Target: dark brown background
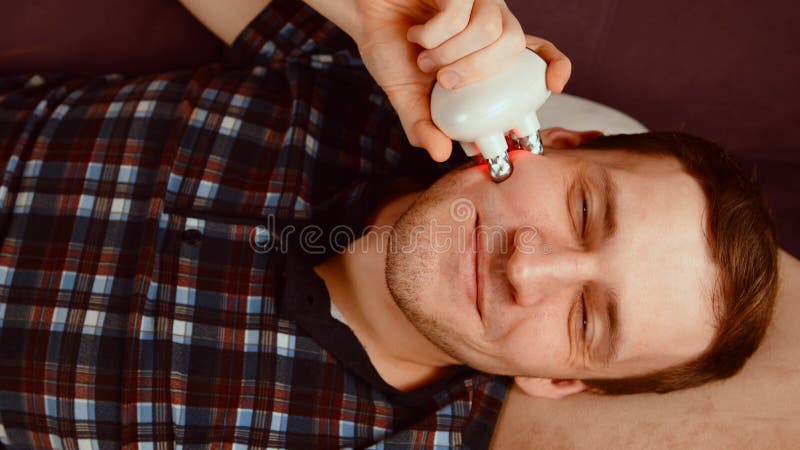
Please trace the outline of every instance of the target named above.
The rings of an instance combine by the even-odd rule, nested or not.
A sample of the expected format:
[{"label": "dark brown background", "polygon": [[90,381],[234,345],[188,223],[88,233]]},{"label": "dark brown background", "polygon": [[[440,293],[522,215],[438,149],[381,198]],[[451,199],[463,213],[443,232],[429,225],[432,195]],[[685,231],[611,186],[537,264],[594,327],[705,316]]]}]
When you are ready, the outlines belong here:
[{"label": "dark brown background", "polygon": [[[752,169],[767,192],[776,216],[781,246],[800,257],[800,188],[800,145],[796,137],[800,128],[800,5],[790,0],[751,2],[736,0],[687,1],[625,0],[507,0],[528,33],[551,39],[573,60],[574,68],[567,92],[602,102],[631,114],[651,129],[687,131],[714,140],[726,146]],[[168,0],[141,0],[136,2],[112,0],[78,0],[71,2],[50,1],[6,2],[0,7],[0,72],[143,73],[198,66],[221,58],[226,48],[176,2]]]}]

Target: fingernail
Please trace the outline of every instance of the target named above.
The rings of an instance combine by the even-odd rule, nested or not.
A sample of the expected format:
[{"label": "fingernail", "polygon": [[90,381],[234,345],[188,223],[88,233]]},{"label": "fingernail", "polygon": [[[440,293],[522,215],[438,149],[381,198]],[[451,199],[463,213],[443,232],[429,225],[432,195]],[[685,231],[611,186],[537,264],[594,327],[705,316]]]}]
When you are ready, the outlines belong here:
[{"label": "fingernail", "polygon": [[419,65],[422,71],[427,72],[431,71],[435,68],[435,64],[434,62],[431,58],[427,57],[422,57],[419,61]]},{"label": "fingernail", "polygon": [[456,85],[460,82],[460,78],[457,73],[448,70],[444,72],[440,75],[440,82],[445,88],[450,89]]}]

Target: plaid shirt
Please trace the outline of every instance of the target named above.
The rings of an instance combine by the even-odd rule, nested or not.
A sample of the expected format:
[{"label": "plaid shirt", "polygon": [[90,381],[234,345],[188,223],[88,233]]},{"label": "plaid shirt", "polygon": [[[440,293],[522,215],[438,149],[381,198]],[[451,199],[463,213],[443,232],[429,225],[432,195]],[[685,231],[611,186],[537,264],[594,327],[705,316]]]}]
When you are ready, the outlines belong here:
[{"label": "plaid shirt", "polygon": [[281,303],[294,301],[298,294],[279,276],[290,262],[282,252],[257,250],[288,223],[358,223],[375,203],[374,181],[392,174],[425,170],[405,139],[395,112],[364,68],[351,41],[340,30],[297,0],[274,0],[239,37],[231,51],[233,63],[132,79],[110,76],[96,78],[0,79],[0,404],[0,442],[15,448],[62,448],[283,447],[306,448],[353,447],[486,447],[509,381],[476,373],[451,380],[416,400],[412,418],[402,395],[358,375],[291,319],[279,314]]}]

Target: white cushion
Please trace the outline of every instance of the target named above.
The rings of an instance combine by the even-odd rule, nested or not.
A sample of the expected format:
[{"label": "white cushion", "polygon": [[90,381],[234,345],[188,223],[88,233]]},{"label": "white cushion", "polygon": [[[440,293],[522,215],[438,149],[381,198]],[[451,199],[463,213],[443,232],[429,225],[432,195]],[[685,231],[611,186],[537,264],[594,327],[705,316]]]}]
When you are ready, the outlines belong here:
[{"label": "white cushion", "polygon": [[546,102],[538,111],[538,115],[542,128],[556,127],[556,126],[578,131],[589,130],[599,130],[606,134],[635,133],[646,132],[647,128],[639,122],[628,115],[609,106],[587,99],[567,94],[552,94]]}]

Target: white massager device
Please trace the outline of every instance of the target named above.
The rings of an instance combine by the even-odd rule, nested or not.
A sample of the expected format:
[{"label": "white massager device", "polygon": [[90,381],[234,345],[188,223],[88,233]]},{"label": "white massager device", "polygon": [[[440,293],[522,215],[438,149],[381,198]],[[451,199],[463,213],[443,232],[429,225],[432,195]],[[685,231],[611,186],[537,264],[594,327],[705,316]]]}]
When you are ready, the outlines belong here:
[{"label": "white massager device", "polygon": [[507,134],[518,147],[542,155],[543,149],[539,133],[540,125],[536,112],[548,98],[550,94],[546,87],[546,63],[531,50],[525,49],[511,65],[500,72],[478,82],[452,90],[445,89],[436,82],[431,95],[431,107],[432,119],[436,126],[453,140],[458,141],[467,155],[472,157],[480,153],[488,163],[490,175],[495,182],[501,182],[510,176],[513,169],[508,156]]}]

